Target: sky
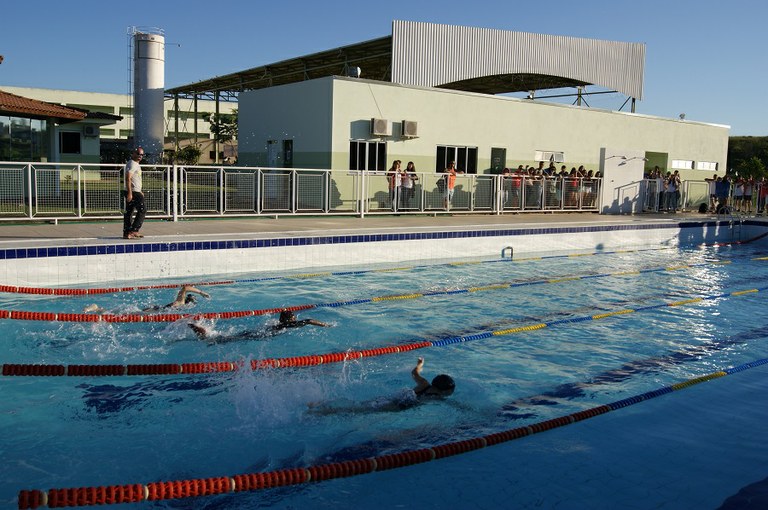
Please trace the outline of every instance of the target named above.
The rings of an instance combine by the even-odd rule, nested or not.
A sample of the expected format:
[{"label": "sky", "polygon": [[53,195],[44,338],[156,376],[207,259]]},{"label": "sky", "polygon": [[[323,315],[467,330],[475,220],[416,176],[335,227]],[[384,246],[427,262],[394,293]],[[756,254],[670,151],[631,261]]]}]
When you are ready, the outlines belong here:
[{"label": "sky", "polygon": [[[207,1],[135,0],[125,3],[84,0],[66,2],[43,0],[37,3],[7,2],[0,11],[0,55],[5,56],[0,68],[0,87],[11,86],[128,94],[129,27],[157,27],[165,32],[165,87],[170,88],[308,54],[391,35],[393,20],[416,21],[639,43],[646,44],[644,95],[636,104],[637,113],[673,118],[685,113],[685,119],[730,126],[732,136],[768,136],[768,31],[764,25],[768,16],[768,3],[764,0],[642,0],[560,0],[532,2],[473,0],[389,0],[384,2],[295,0],[282,2],[254,0]],[[627,98],[617,93],[585,97],[590,107],[618,110]]]}]

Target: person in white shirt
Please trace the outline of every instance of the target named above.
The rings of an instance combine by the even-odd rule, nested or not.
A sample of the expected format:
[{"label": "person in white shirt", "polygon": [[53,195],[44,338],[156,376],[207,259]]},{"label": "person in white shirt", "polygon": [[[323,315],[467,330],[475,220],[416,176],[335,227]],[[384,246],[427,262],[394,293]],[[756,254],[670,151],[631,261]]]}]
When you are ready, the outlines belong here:
[{"label": "person in white shirt", "polygon": [[146,207],[142,190],[142,174],[140,162],[144,156],[144,148],[138,147],[132,153],[131,158],[124,167],[126,194],[125,196],[126,204],[124,216],[123,239],[138,239],[144,237],[140,232],[146,213]]}]

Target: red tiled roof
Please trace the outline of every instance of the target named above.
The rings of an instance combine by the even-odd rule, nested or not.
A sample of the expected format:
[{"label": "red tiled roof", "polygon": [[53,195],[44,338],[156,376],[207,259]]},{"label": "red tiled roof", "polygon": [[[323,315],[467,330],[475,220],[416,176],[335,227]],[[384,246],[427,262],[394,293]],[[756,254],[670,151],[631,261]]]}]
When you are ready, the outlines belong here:
[{"label": "red tiled roof", "polygon": [[61,120],[78,121],[86,118],[86,113],[82,111],[51,103],[44,102],[0,91],[0,113],[22,116],[32,118],[56,118]]}]

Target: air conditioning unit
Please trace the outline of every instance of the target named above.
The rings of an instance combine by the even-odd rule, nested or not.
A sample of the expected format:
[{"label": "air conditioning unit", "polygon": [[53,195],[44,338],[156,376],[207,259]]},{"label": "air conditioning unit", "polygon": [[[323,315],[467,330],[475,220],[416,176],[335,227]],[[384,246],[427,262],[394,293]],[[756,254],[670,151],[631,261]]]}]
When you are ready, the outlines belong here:
[{"label": "air conditioning unit", "polygon": [[402,136],[409,138],[417,137],[418,133],[418,123],[415,121],[402,120]]},{"label": "air conditioning unit", "polygon": [[95,137],[99,136],[99,127],[97,126],[88,125],[84,126],[84,135],[87,137]]},{"label": "air conditioning unit", "polygon": [[389,136],[389,122],[385,119],[371,118],[371,135],[376,136]]}]

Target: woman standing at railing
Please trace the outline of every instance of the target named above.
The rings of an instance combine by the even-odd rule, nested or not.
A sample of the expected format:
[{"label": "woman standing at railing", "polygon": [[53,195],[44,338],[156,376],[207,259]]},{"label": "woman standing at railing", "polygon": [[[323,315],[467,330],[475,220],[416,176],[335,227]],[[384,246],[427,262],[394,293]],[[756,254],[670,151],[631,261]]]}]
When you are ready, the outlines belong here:
[{"label": "woman standing at railing", "polygon": [[392,166],[387,173],[392,212],[397,212],[402,183],[401,160],[394,160]]},{"label": "woman standing at railing", "polygon": [[414,188],[419,178],[416,172],[415,166],[413,162],[409,161],[405,170],[402,175],[402,208],[407,209],[411,207],[411,201],[414,195]]}]

